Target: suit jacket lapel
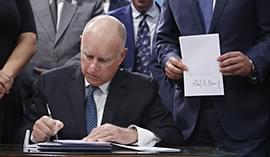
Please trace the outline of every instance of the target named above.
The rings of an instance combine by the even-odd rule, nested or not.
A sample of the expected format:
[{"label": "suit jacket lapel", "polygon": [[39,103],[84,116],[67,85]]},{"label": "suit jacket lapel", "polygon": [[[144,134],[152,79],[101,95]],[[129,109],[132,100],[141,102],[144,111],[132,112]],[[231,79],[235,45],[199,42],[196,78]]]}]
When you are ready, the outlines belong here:
[{"label": "suit jacket lapel", "polygon": [[74,113],[78,128],[82,136],[86,135],[86,130],[85,123],[86,125],[85,118],[85,101],[84,103],[85,97],[84,78],[78,65],[78,68],[76,72],[74,73],[73,78],[74,76],[74,81],[70,82],[68,85],[68,92],[72,108],[73,108]]},{"label": "suit jacket lapel", "polygon": [[211,24],[209,31],[210,32],[211,32],[215,29],[214,28],[218,21],[221,15],[224,10],[225,6],[227,2],[227,0],[216,0],[216,2],[214,12],[212,19]]},{"label": "suit jacket lapel", "polygon": [[29,2],[31,2],[32,8],[35,13],[36,18],[43,27],[43,28],[47,33],[47,34],[52,41],[56,40],[55,39],[55,31],[49,6],[49,1],[47,0],[33,0]]},{"label": "suit jacket lapel", "polygon": [[62,12],[61,17],[59,24],[58,30],[56,36],[55,45],[57,42],[63,34],[67,28],[71,21],[73,16],[74,16],[76,10],[78,6],[76,5],[78,4],[72,4],[71,2],[65,1],[64,2],[63,8]]},{"label": "suit jacket lapel", "polygon": [[112,123],[115,115],[119,108],[123,102],[122,101],[126,93],[125,83],[124,78],[125,77],[121,71],[119,70],[116,74],[110,85],[109,90],[109,92],[105,106],[102,120],[102,124],[107,123]]}]

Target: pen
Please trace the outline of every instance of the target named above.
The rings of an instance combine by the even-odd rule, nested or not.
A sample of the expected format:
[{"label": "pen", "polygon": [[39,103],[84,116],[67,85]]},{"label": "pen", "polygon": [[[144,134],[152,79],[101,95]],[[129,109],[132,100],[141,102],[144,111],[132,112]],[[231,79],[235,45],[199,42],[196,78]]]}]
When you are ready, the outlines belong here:
[{"label": "pen", "polygon": [[[49,107],[49,104],[47,102],[46,107],[47,111],[50,118],[53,118]],[[58,139],[58,134],[56,132],[55,137],[57,141]]]}]

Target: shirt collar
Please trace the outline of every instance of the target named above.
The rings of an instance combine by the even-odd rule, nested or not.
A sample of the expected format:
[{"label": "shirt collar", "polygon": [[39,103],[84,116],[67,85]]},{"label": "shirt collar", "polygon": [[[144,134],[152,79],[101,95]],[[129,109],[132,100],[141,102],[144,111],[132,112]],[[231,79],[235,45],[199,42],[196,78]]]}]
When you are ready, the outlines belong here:
[{"label": "shirt collar", "polygon": [[[109,81],[103,84],[104,85],[99,86],[99,90],[100,89],[102,93],[107,93],[108,91],[109,85],[111,81]],[[85,87],[87,87],[91,84],[85,79],[84,79],[85,81]]]},{"label": "shirt collar", "polygon": [[[150,18],[154,18],[156,15],[156,9],[158,9],[158,8],[154,2],[153,1],[153,5],[149,8],[145,14],[149,16]],[[131,4],[133,17],[137,19],[138,18],[140,18],[141,14],[135,7],[132,2]]]}]

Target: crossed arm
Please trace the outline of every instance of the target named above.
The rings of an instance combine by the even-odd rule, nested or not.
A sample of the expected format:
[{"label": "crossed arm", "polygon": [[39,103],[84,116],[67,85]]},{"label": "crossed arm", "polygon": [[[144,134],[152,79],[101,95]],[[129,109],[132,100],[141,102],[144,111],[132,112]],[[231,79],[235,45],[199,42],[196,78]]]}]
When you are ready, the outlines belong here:
[{"label": "crossed arm", "polygon": [[11,87],[12,87],[13,81],[14,79],[24,66],[31,58],[33,56],[36,49],[35,42],[36,44],[36,37],[35,33],[27,32],[26,33],[22,33],[19,37],[18,42],[17,40],[17,45],[11,54],[7,61],[3,67],[0,71],[0,99],[6,94],[8,94]]}]

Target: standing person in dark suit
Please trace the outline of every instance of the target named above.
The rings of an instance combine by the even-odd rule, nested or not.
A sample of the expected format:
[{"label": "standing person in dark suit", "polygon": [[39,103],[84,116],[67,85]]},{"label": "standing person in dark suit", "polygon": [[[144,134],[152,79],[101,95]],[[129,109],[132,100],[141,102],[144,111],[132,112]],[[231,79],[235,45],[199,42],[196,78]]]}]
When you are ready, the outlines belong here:
[{"label": "standing person in dark suit", "polygon": [[32,6],[35,19],[38,37],[37,44],[37,51],[35,55],[27,65],[23,71],[21,76],[22,82],[21,92],[22,94],[23,102],[27,105],[31,103],[32,91],[32,86],[34,81],[38,78],[41,73],[53,68],[61,66],[68,60],[77,54],[79,54],[80,48],[80,36],[85,25],[90,19],[98,15],[103,14],[103,9],[101,0],[29,0]]},{"label": "standing person in dark suit", "polygon": [[[166,78],[157,60],[156,53],[151,51],[152,45],[155,38],[155,32],[158,21],[160,14],[160,6],[152,0],[143,0],[145,1],[137,0],[131,0],[131,4],[127,6],[118,9],[110,12],[108,14],[113,16],[119,19],[125,26],[127,30],[127,34],[126,47],[128,48],[128,52],[126,57],[123,62],[122,67],[132,71],[143,73],[143,71],[136,67],[140,66],[144,63],[138,62],[139,58],[140,45],[138,45],[141,34],[140,33],[140,26],[143,20],[145,20],[150,31],[146,32],[149,38],[145,46],[147,47],[144,53],[145,54],[149,53],[149,57],[146,57],[146,65],[147,71],[145,74],[152,76],[159,82],[160,88],[160,95],[163,102],[167,107],[172,106],[173,96],[174,90],[171,85]],[[144,19],[144,15],[146,18]]]},{"label": "standing person in dark suit", "polygon": [[[188,145],[213,145],[225,150],[239,153],[240,156],[245,156],[249,157],[253,156],[260,157],[267,156],[266,139],[269,133],[269,98],[270,88],[269,84],[270,60],[270,21],[269,14],[270,0],[239,0],[235,1],[223,0],[218,0],[210,2],[198,0],[166,0],[163,4],[163,9],[157,32],[157,48],[159,59],[163,66],[167,76],[176,82],[177,86],[174,107],[173,105],[174,117],[185,138]],[[204,97],[184,97],[183,88],[183,80],[182,75],[183,71],[188,69],[181,59],[178,37],[181,36],[201,34],[207,33],[219,33],[221,50],[221,55],[218,59],[221,73],[223,74],[225,95],[213,97],[208,96]]]},{"label": "standing person in dark suit", "polygon": [[[139,24],[144,18],[146,15],[145,20],[149,28],[148,35],[149,37],[150,35],[150,41],[146,43],[148,44],[149,48],[151,48],[151,40],[154,36],[155,29],[159,18],[160,10],[159,6],[154,3],[153,0],[147,0],[143,1],[137,0],[132,0],[130,5],[120,8],[109,13],[108,14],[115,17],[121,21],[125,26],[127,30],[127,36],[126,47],[128,48],[128,52],[126,57],[123,62],[122,67],[127,69],[131,71],[142,72],[135,68],[138,66],[136,62],[137,61],[137,57],[138,49],[136,45],[136,44],[138,37]],[[149,54],[151,49],[147,49]]]},{"label": "standing person in dark suit", "polygon": [[[37,84],[32,108],[29,108],[26,116],[32,130],[32,142],[46,141],[57,133],[60,139],[83,139],[89,141],[108,141],[126,144],[135,144],[143,146],[164,145],[178,145],[182,143],[182,136],[176,127],[169,112],[165,109],[160,100],[158,93],[158,84],[152,79],[143,75],[134,74],[125,70],[120,70],[119,67],[125,57],[127,49],[124,48],[126,37],[126,33],[124,25],[114,17],[103,15],[95,18],[90,21],[85,28],[82,36],[81,51],[81,65],[76,64],[53,70],[41,76]],[[48,117],[45,104],[49,104],[54,119]],[[92,105],[95,107],[88,112],[88,105]],[[88,120],[89,116],[94,116]],[[97,89],[92,92],[93,88]]]},{"label": "standing person in dark suit", "polygon": [[0,91],[0,143],[12,143],[11,139],[15,130],[17,130],[17,125],[21,123],[22,109],[22,105],[18,98],[19,97],[18,92],[18,81],[16,77],[35,52],[35,44],[36,40],[34,19],[32,12],[31,7],[28,0],[0,0],[0,19],[1,23],[0,28]]},{"label": "standing person in dark suit", "polygon": [[106,13],[108,12],[127,5],[130,3],[129,0],[103,0],[104,8],[105,13]]}]

